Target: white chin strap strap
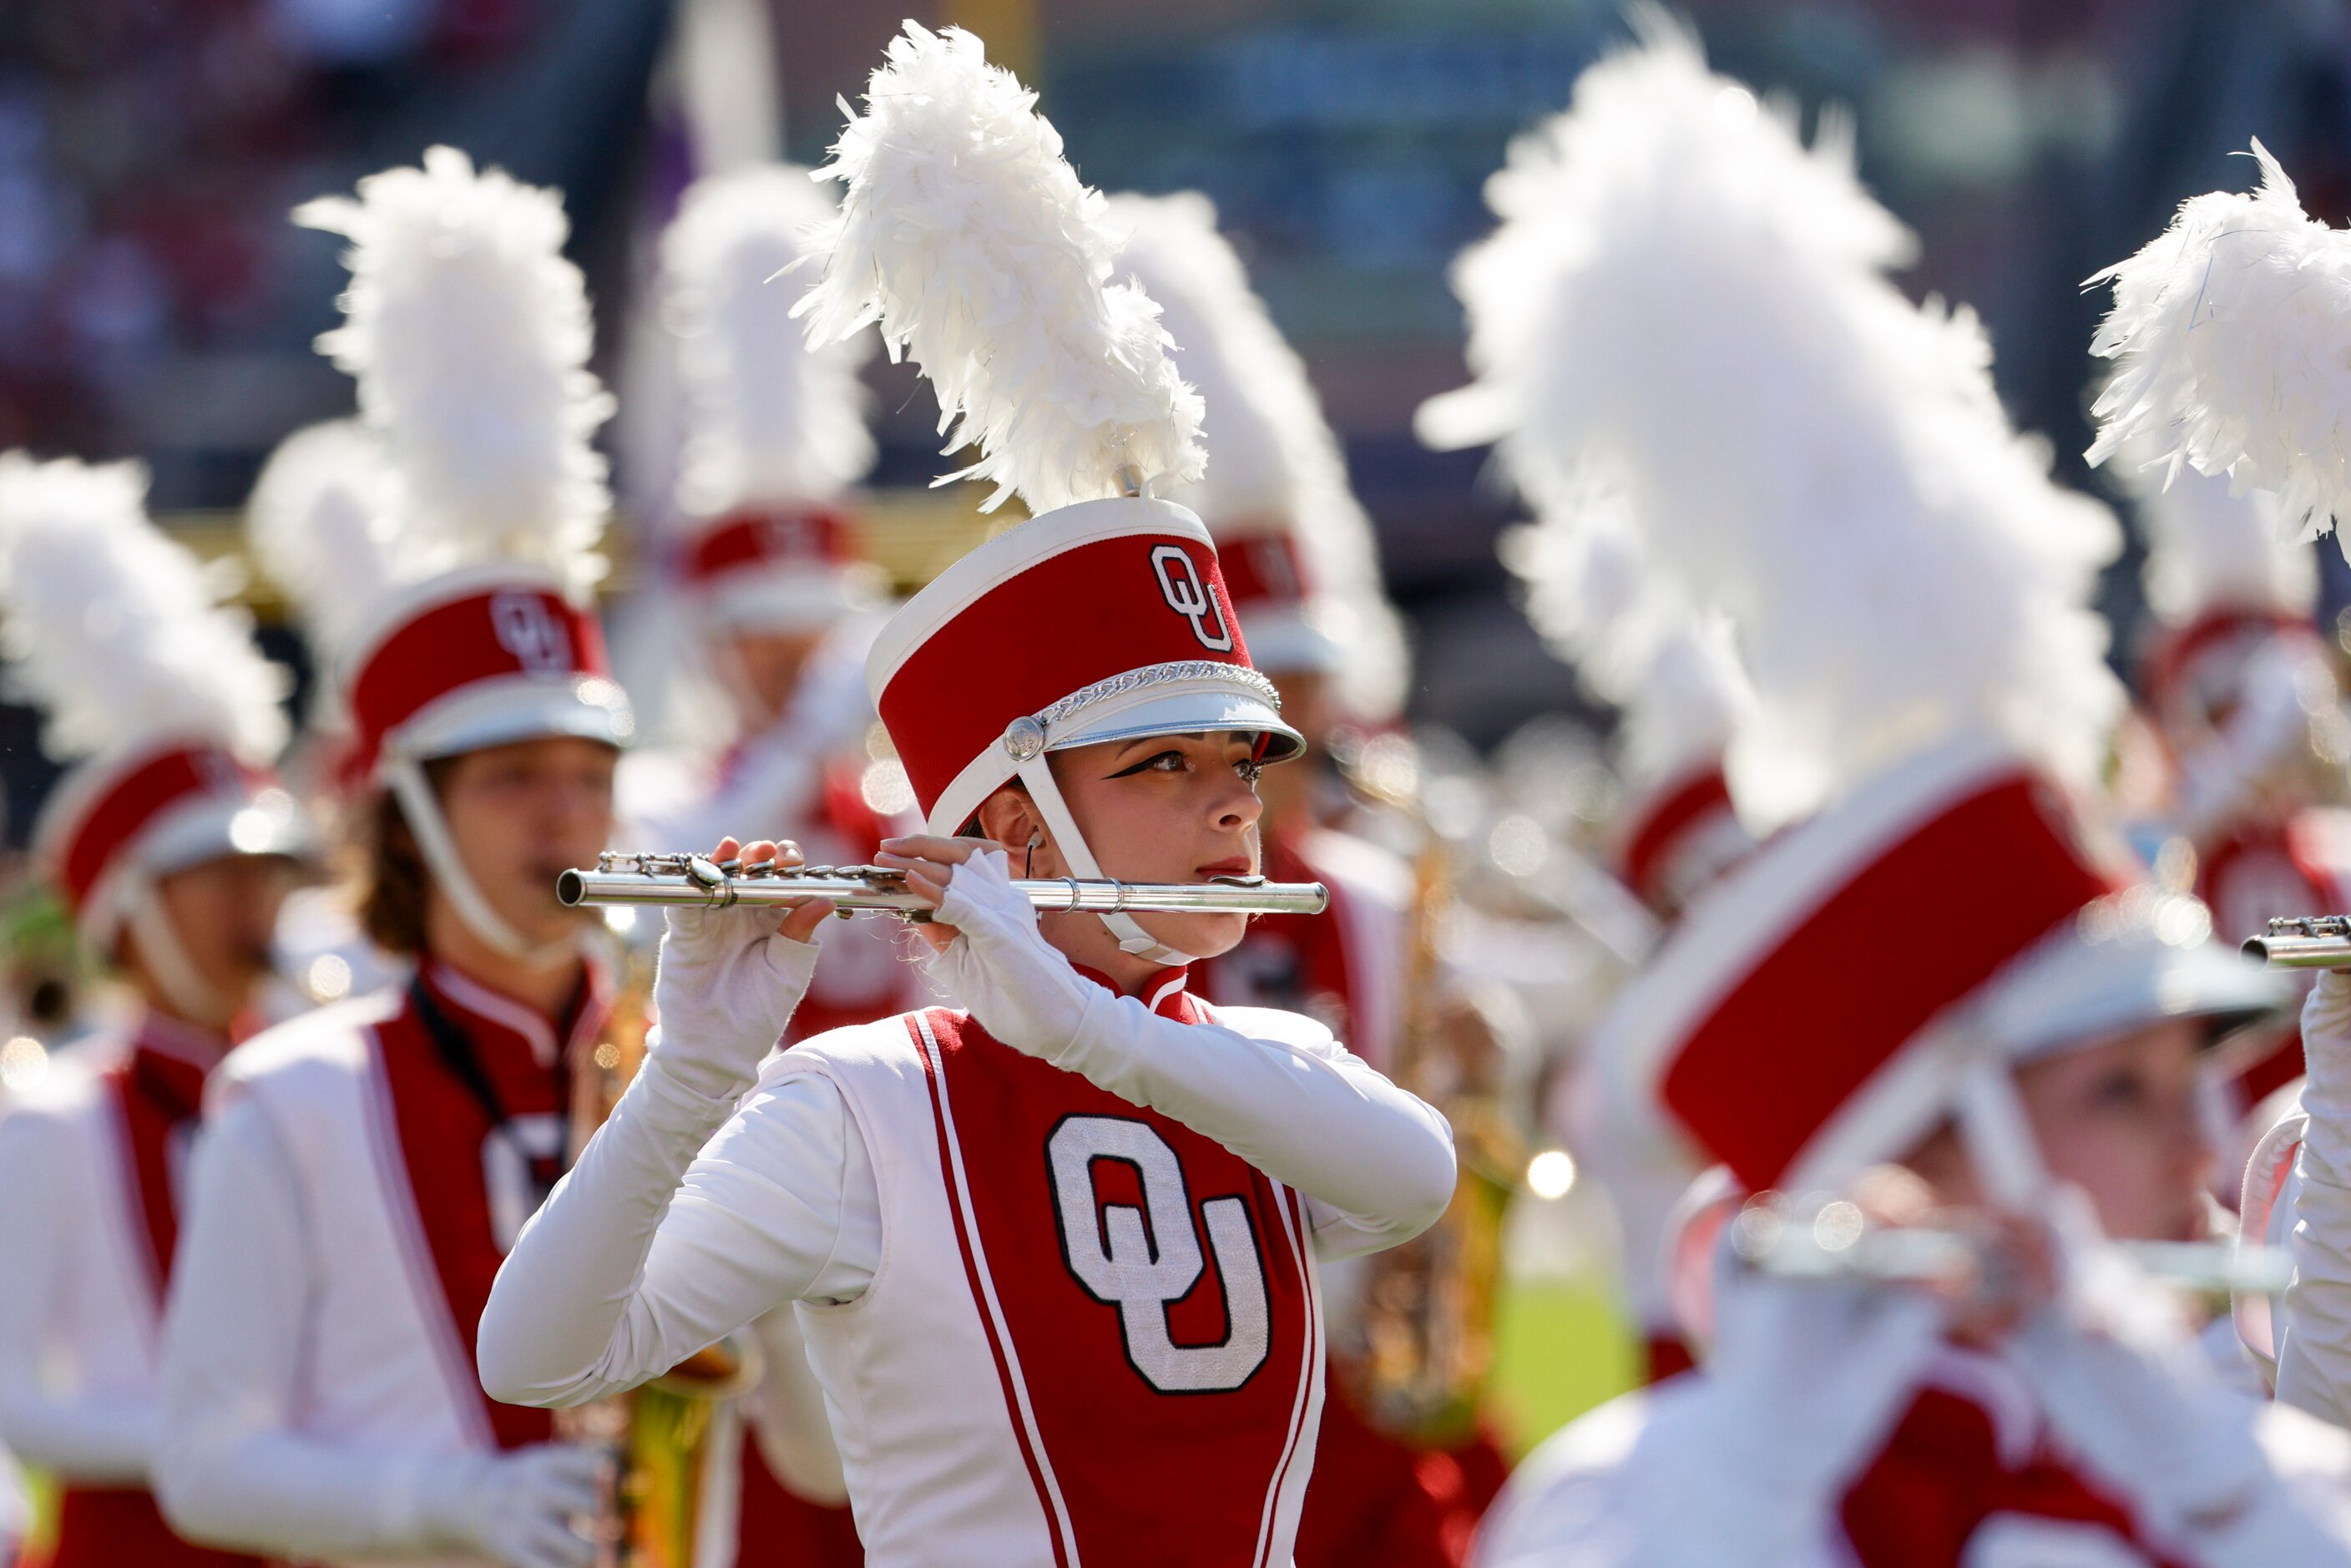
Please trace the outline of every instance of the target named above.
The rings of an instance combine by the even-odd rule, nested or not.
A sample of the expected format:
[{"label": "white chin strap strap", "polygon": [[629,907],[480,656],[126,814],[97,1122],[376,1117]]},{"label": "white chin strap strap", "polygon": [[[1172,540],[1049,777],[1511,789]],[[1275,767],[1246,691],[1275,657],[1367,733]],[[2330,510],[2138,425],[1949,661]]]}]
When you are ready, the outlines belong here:
[{"label": "white chin strap strap", "polygon": [[124,925],[136,939],[142,967],[173,1009],[191,1021],[204,1022],[224,1018],[233,1009],[199,972],[163,907],[155,883],[142,873],[133,873],[122,889]]},{"label": "white chin strap strap", "polygon": [[2050,1176],[2017,1089],[2009,1061],[1999,1052],[1987,1050],[1967,1070],[1959,1088],[1958,1124],[1960,1138],[1987,1195],[1996,1205],[2019,1212],[2038,1212],[2049,1191]]},{"label": "white chin strap strap", "polygon": [[458,854],[428,779],[415,759],[393,757],[382,764],[382,776],[397,802],[438,889],[447,896],[459,918],[476,936],[502,954],[535,967],[548,967],[577,955],[579,939],[570,936],[548,944],[532,945],[490,906]]},{"label": "white chin strap strap", "polygon": [[[1043,727],[1032,718],[1022,718],[1008,728],[1004,747],[1015,762],[1017,775],[1027,787],[1072,877],[1098,880],[1102,875],[1084,839],[1067,809],[1048,766]],[[1126,912],[1106,912],[1097,916],[1117,940],[1121,950],[1163,967],[1178,967],[1196,962],[1195,958],[1157,940]]]}]

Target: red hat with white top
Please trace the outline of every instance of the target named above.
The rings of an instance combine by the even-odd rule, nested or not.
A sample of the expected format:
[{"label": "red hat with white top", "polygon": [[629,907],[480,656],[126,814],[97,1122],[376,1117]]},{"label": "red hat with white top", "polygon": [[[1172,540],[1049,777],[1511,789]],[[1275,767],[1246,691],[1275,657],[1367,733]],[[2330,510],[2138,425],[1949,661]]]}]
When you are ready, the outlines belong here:
[{"label": "red hat with white top", "polygon": [[678,580],[694,598],[693,612],[715,627],[813,633],[882,602],[883,576],[864,557],[848,492],[872,468],[876,448],[863,421],[869,396],[859,377],[875,340],[864,332],[819,346],[810,344],[792,313],[817,274],[798,267],[809,235],[835,215],[832,204],[803,168],[776,163],[712,174],[689,188],[663,241],[664,319],[673,331],[684,428],[671,549]]},{"label": "red hat with white top", "polygon": [[288,733],[280,705],[291,680],[252,644],[250,620],[219,603],[217,580],[145,517],[145,474],[134,464],[89,466],[68,459],[42,464],[15,453],[0,457],[0,606],[5,607],[5,649],[19,686],[47,713],[45,742],[52,755],[71,764],[45,803],[34,831],[35,853],[92,946],[109,950],[127,925],[159,983],[196,1013],[210,1011],[203,980],[152,894],[159,881],[201,863],[236,855],[309,856],[315,846],[309,824],[269,767]]},{"label": "red hat with white top", "polygon": [[1970,1074],[2173,1018],[2200,1018],[2221,1027],[2271,1011],[2282,998],[2278,982],[2210,943],[2210,919],[2197,901],[2150,888],[2122,845],[2086,825],[2058,787],[2005,746],[1960,740],[1912,758],[1807,822],[1785,831],[1698,903],[1614,1009],[1594,1046],[1624,1104],[1658,1104],[1751,1190],[1829,1187],[1870,1164],[1898,1157],[1957,1109]]},{"label": "red hat with white top", "polygon": [[[346,771],[392,790],[434,878],[477,935],[513,954],[530,949],[482,896],[455,849],[423,766],[431,760],[520,740],[571,736],[622,747],[634,737],[634,715],[609,669],[591,592],[604,568],[596,549],[610,507],[603,464],[590,442],[611,403],[586,366],[593,338],[583,278],[561,253],[569,227],[558,195],[475,167],[455,149],[432,148],[419,168],[395,168],[360,181],[356,197],[315,201],[296,211],[297,223],[346,235],[352,284],[341,298],[347,319],[319,347],[358,381],[361,421],[381,456],[372,495],[382,510],[368,535],[381,546],[381,592],[333,616],[331,658],[350,732]],[[332,560],[281,570],[298,584],[331,576]],[[309,540],[319,551],[335,548],[331,534]]]},{"label": "red hat with white top", "polygon": [[[879,325],[884,345],[916,361],[935,387],[951,450],[975,440],[984,455],[969,472],[1024,498],[1035,516],[976,549],[893,616],[868,657],[868,686],[933,831],[961,832],[990,793],[1016,778],[1025,783],[1075,874],[1100,875],[1046,761],[1054,750],[1128,737],[1240,730],[1257,736],[1267,760],[1295,754],[1300,739],[1280,719],[1272,685],[1256,672],[1208,532],[1193,514],[1154,495],[1199,479],[1201,400],[1174,371],[1155,303],[1136,286],[1111,282],[1117,243],[1098,194],[1081,187],[1029,94],[1007,72],[987,64],[977,37],[908,22],[822,172],[845,185],[839,215],[815,240],[810,261],[824,272],[797,307],[820,344]],[[1188,961],[1123,914],[1102,917],[1126,950],[1168,965]]]}]

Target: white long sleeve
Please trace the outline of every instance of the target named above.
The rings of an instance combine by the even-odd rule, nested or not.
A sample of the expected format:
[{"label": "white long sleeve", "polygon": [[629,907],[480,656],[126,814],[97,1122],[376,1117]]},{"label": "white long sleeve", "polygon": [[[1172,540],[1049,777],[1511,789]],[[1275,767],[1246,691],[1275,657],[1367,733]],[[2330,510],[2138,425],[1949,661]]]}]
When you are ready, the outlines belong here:
[{"label": "white long sleeve", "polygon": [[2351,975],[2324,974],[2304,1004],[2302,1027],[2308,1077],[2301,1101],[2308,1120],[2296,1165],[2291,1239],[2295,1271],[2278,1320],[2277,1399],[2339,1427],[2351,1427]]},{"label": "white long sleeve", "polygon": [[569,1406],[639,1385],[790,1301],[851,1301],[865,1290],[882,1253],[881,1198],[862,1137],[831,1081],[792,1069],[789,1052],[771,1059],[756,1090],[739,1103],[697,1092],[665,1071],[657,1047],[607,1122],[519,1238],[498,1276],[481,1322],[476,1351],[485,1388],[495,1397],[516,1405]]},{"label": "white long sleeve", "polygon": [[145,1483],[157,1426],[154,1400],[77,1387],[52,1364],[63,1330],[78,1309],[69,1284],[71,1249],[89,1243],[98,1218],[88,1211],[93,1197],[72,1179],[80,1161],[64,1125],[46,1114],[26,1110],[0,1120],[0,1437],[25,1460],[77,1483]]},{"label": "white long sleeve", "polygon": [[421,1503],[430,1470],[449,1456],[312,1440],[293,1430],[311,1262],[301,1199],[290,1157],[265,1110],[250,1099],[235,1102],[208,1120],[192,1160],[180,1244],[164,1328],[162,1427],[153,1480],[165,1514],[191,1540],[301,1558],[425,1552],[445,1544],[430,1537]]},{"label": "white long sleeve", "polygon": [[[1092,994],[1076,1033],[1047,1059],[1134,1104],[1158,1111],[1220,1145],[1305,1198],[1318,1256],[1334,1260],[1397,1245],[1433,1225],[1453,1197],[1457,1176],[1451,1130],[1441,1113],[1380,1074],[1315,1025],[1301,1030],[1291,1016],[1244,1009],[1218,1009],[1224,1023],[1189,1024],[1155,1013],[1141,1001],[1091,986]],[[1271,1019],[1289,1026],[1275,1034]]]}]

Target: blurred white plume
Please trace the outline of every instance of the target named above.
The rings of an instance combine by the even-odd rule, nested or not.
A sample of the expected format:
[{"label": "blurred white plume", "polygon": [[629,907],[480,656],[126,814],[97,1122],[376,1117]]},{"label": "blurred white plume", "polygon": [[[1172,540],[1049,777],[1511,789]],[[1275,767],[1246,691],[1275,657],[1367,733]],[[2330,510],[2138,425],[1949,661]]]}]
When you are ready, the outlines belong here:
[{"label": "blurred white plume", "polygon": [[319,350],[358,380],[360,417],[384,450],[391,562],[402,581],[480,561],[512,561],[553,570],[574,593],[585,593],[604,571],[597,549],[610,507],[605,464],[590,441],[613,405],[588,366],[593,334],[582,275],[561,253],[569,227],[557,193],[519,183],[497,169],[478,172],[463,152],[439,146],[426,152],[422,168],[397,167],[360,180],[356,198],[317,199],[295,210],[296,223],[347,236],[352,281],[341,299],[346,322],[319,339]]},{"label": "blurred white plume", "polygon": [[261,570],[286,594],[315,650],[329,657],[360,632],[392,574],[382,456],[375,441],[356,420],[324,421],[286,437],[264,465],[247,504],[246,530],[249,546]]},{"label": "blurred white plume", "polygon": [[2257,140],[2251,148],[2263,176],[2255,193],[2211,193],[2183,202],[2168,229],[2126,260],[2093,276],[2088,285],[2111,284],[2115,303],[2094,340],[2092,352],[2116,361],[2115,371],[2094,407],[2101,429],[2087,456],[2095,465],[2130,447],[2136,460],[2159,465],[2166,478],[2186,466],[2206,475],[2227,475],[2239,493],[2249,487],[2277,492],[2285,525],[2312,538],[2351,514],[2351,235],[2306,216],[2293,182]]},{"label": "blurred white plume", "polygon": [[1108,201],[1109,225],[1124,238],[1116,268],[1162,306],[1161,321],[1176,350],[1177,370],[1203,398],[1201,434],[1211,460],[1202,479],[1163,492],[1201,515],[1220,544],[1256,535],[1288,534],[1295,542],[1313,601],[1306,613],[1344,652],[1341,687],[1351,711],[1373,719],[1392,716],[1402,706],[1407,663],[1401,626],[1384,592],[1372,524],[1348,484],[1343,455],[1300,357],[1281,336],[1230,243],[1218,232],[1216,207],[1198,192],[1163,196],[1117,195]]},{"label": "blurred white plume", "polygon": [[2132,494],[2146,549],[2143,581],[2152,611],[2166,625],[2185,626],[2211,612],[2243,612],[2307,617],[2315,610],[2319,589],[2318,563],[2313,548],[2286,527],[2278,497],[2262,489],[2234,494],[2227,476],[2207,476],[2187,467],[2168,475],[2161,459],[2121,463],[2123,485]]},{"label": "blurred white plume", "polygon": [[1520,139],[1487,191],[1500,227],[1458,263],[1455,285],[1469,311],[1475,384],[1425,405],[1418,428],[1436,445],[1499,440],[1501,459],[1547,528],[1577,532],[1593,495],[1622,497],[1641,575],[1670,585],[1698,616],[1727,616],[1758,702],[1729,759],[1740,805],[1769,822],[1803,810],[1901,754],[1957,727],[1993,727],[2072,780],[2094,778],[2123,694],[2103,661],[2107,629],[2086,601],[2120,532],[2105,508],[2050,482],[2046,449],[2012,431],[1992,389],[1986,338],[1971,315],[1911,305],[1885,277],[1909,252],[1909,237],[1856,182],[1847,129],[1830,122],[1807,150],[1785,110],[1708,71],[1695,40],[1656,12],[1641,13],[1644,47],[1613,55],[1583,74],[1568,110]]},{"label": "blurred white plume", "polygon": [[256,766],[273,759],[288,737],[281,703],[291,685],[286,671],[264,658],[252,640],[250,618],[221,604],[225,584],[183,547],[157,530],[144,515],[145,471],[136,464],[89,465],[70,459],[43,462],[12,452],[0,456],[0,650],[9,662],[13,687],[47,714],[44,746],[57,759],[66,760],[178,735],[213,741]]},{"label": "blurred white plume", "polygon": [[822,274],[797,305],[814,344],[839,342],[875,321],[892,358],[908,354],[934,384],[949,453],[976,442],[985,455],[962,475],[994,484],[987,508],[1017,492],[1033,513],[1120,493],[1117,471],[1129,463],[1164,488],[1201,476],[1200,401],[1172,367],[1157,308],[1139,287],[1110,282],[1117,246],[1099,193],[1082,186],[1063,154],[1061,140],[1012,74],[986,63],[980,39],[956,27],[935,33],[910,20],[871,79],[862,116],[842,102],[849,120],[820,174],[845,186],[839,214],[812,243],[807,264]]},{"label": "blurred white plume", "polygon": [[811,346],[791,314],[815,278],[806,271],[787,273],[806,251],[809,234],[835,215],[833,205],[801,168],[773,164],[705,178],[690,188],[663,242],[664,302],[676,346],[687,423],[678,500],[685,517],[706,520],[741,507],[825,502],[862,478],[875,461],[875,446],[863,421],[867,397],[858,374],[874,344],[863,331],[821,347]]}]

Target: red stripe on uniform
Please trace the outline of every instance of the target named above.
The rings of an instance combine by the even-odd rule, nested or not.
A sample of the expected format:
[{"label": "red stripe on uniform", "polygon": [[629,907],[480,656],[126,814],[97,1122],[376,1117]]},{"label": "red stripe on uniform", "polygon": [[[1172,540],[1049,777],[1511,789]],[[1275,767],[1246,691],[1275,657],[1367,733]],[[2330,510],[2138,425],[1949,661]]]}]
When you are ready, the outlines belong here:
[{"label": "red stripe on uniform", "polygon": [[906,1019],[930,1094],[943,1178],[949,1199],[949,1208],[969,1289],[993,1358],[1013,1430],[1043,1514],[1057,1568],[1069,1568],[1070,1560],[1038,1454],[1030,1443],[1005,1347],[999,1340],[985,1293],[946,1117],[943,1082],[944,1063],[932,1053],[936,1049],[919,1013]]},{"label": "red stripe on uniform", "polygon": [[1308,1336],[1301,1362],[1301,1379],[1286,1444],[1267,1497],[1256,1561],[1265,1564],[1274,1516],[1279,1513],[1280,1495],[1301,1443],[1315,1372],[1325,1354],[1323,1346],[1324,1326],[1311,1267],[1303,1250],[1311,1242],[1302,1204],[1295,1191],[1284,1186],[1279,1188],[1279,1200],[1291,1225],[1286,1230],[1308,1307]]}]

